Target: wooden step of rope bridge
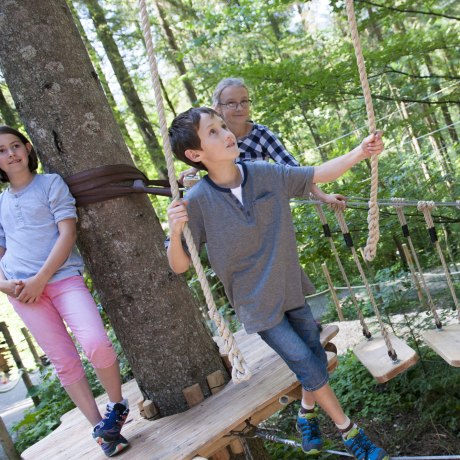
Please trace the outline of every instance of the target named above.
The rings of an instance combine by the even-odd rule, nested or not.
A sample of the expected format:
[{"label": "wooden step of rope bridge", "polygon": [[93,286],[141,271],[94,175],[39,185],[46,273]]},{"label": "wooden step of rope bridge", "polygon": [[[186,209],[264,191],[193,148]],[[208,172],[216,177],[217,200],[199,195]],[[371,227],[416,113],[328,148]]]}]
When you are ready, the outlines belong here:
[{"label": "wooden step of rope bridge", "polygon": [[[248,335],[241,331],[235,334],[238,345],[249,365],[253,374],[250,380],[237,384],[230,382],[220,391],[185,412],[151,421],[144,419],[140,414],[135,402],[141,398],[141,393],[134,379],[123,385],[123,395],[130,400],[130,413],[122,433],[130,442],[130,447],[121,457],[131,460],[174,460],[191,459],[197,456],[208,458],[229,444],[235,437],[229,436],[231,431],[240,431],[245,428],[247,420],[256,425],[283,407],[280,398],[287,396],[284,400],[292,401],[300,396],[300,386],[294,375],[278,355],[265,344],[257,334]],[[78,410],[74,409],[63,416],[61,425],[49,435],[23,452],[21,457],[25,460],[75,460],[88,459],[101,460],[106,458],[101,449],[91,438],[91,428]],[[321,341],[324,347],[338,332],[338,326],[325,326],[321,334]],[[102,412],[107,401],[107,396],[103,395],[96,400]],[[330,367],[336,365],[337,357],[332,353],[328,353]]]}]

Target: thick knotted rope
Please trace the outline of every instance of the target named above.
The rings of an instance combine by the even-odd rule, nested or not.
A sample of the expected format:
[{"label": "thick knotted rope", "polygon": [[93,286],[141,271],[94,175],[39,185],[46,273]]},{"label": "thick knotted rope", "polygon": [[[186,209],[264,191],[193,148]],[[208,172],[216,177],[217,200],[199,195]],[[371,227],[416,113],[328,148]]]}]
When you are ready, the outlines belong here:
[{"label": "thick knotted rope", "polygon": [[333,206],[337,219],[347,245],[351,250],[355,262],[365,286],[366,290],[379,324],[382,336],[384,339],[390,358],[394,361],[398,360],[396,352],[393,347],[387,330],[382,318],[370,286],[352,242],[348,227],[345,221],[342,208],[338,206]]},{"label": "thick knotted rope", "polygon": [[[367,77],[366,69],[356,22],[354,10],[353,0],[346,0],[346,7],[351,36],[355,52],[361,84],[363,92],[368,120],[369,130],[371,134],[376,132],[376,126],[371,94]],[[378,183],[378,155],[371,156],[371,186],[368,216],[367,220],[369,233],[366,245],[364,249],[364,255],[367,261],[371,261],[376,257],[377,244],[379,240],[379,210],[377,201]]]},{"label": "thick knotted rope", "polygon": [[437,327],[439,328],[442,327],[441,322],[437,313],[436,307],[432,298],[423,273],[422,269],[409,232],[406,219],[403,208],[404,198],[392,198],[392,202],[394,203],[394,208],[397,214],[403,233],[407,240],[409,244],[411,254],[414,261],[415,261],[418,272],[418,276],[414,276],[417,281],[419,278],[422,283],[424,290],[428,300],[428,304],[431,311]]},{"label": "thick knotted rope", "polygon": [[430,201],[420,201],[418,204],[417,209],[423,213],[426,223],[428,232],[430,236],[432,242],[435,246],[442,265],[451,294],[454,301],[455,308],[457,309],[459,319],[460,321],[460,305],[456,295],[450,273],[437,237],[431,213],[435,206],[434,202]]},{"label": "thick knotted rope", "polygon": [[[251,375],[250,371],[241,353],[231,332],[217,309],[202,265],[190,230],[186,225],[184,231],[184,235],[191,257],[194,266],[206,300],[209,315],[216,325],[219,335],[224,339],[224,352],[228,353],[229,359],[232,365],[232,379],[236,383],[249,379]],[[146,45],[157,109],[158,113],[163,144],[168,172],[168,176],[171,187],[172,197],[176,200],[180,198],[174,165],[172,152],[169,140],[165,113],[162,96],[156,59],[154,53],[154,48],[146,5],[144,0],[139,0],[139,4],[143,33]]]},{"label": "thick knotted rope", "polygon": [[347,275],[343,266],[334,242],[330,231],[326,217],[322,209],[322,206],[318,204],[314,204],[316,209],[323,227],[325,236],[327,237],[330,243],[332,251],[335,257],[336,261],[349,292],[353,303],[358,315],[359,320],[362,327],[363,335],[368,338],[370,338],[371,334],[368,328],[353,289],[350,283]]}]

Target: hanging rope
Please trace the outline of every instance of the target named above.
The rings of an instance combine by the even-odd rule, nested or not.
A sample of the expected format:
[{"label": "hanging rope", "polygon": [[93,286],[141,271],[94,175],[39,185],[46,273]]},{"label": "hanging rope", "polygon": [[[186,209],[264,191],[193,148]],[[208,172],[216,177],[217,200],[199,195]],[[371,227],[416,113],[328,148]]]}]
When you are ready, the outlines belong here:
[{"label": "hanging rope", "polygon": [[[355,52],[361,84],[363,92],[368,120],[369,132],[372,134],[376,132],[375,118],[374,113],[371,94],[368,82],[364,59],[362,52],[354,10],[353,0],[346,0],[346,7],[351,36]],[[378,155],[371,156],[371,187],[369,203],[368,220],[367,218],[369,234],[366,245],[364,249],[364,255],[367,261],[371,261],[375,258],[379,236],[379,210],[377,202],[378,182]]]},{"label": "hanging rope", "polygon": [[349,292],[358,315],[359,320],[362,327],[363,334],[366,338],[370,338],[371,334],[365,322],[363,314],[360,308],[353,289],[351,286],[344,268],[341,262],[339,255],[332,237],[330,229],[328,223],[321,206],[317,203],[315,207],[319,216],[320,220],[322,224],[325,237],[327,237],[330,243],[332,251],[335,257],[336,261]]},{"label": "hanging rope", "polygon": [[439,256],[446,278],[452,297],[454,301],[455,308],[457,309],[459,319],[460,321],[460,306],[455,291],[450,274],[449,270],[439,243],[434,225],[432,218],[431,212],[435,207],[434,202],[428,201],[420,201],[418,204],[417,209],[423,213],[427,225],[427,229],[430,236],[431,241],[435,246]]},{"label": "hanging rope", "polygon": [[[217,326],[218,332],[224,341],[224,352],[228,353],[229,359],[232,364],[232,378],[235,383],[241,382],[250,378],[251,373],[237,345],[232,333],[219,313],[216,306],[202,265],[189,228],[185,226],[184,231],[184,235],[191,257],[194,266],[204,294],[208,308],[208,314]],[[138,0],[139,5],[144,38],[146,45],[151,74],[152,83],[159,117],[160,127],[168,172],[168,176],[173,199],[177,200],[180,198],[174,165],[173,155],[169,141],[166,119],[162,96],[158,70],[155,55],[149,20],[145,0]]]},{"label": "hanging rope", "polygon": [[418,278],[417,275],[415,279],[419,279],[421,280],[424,290],[428,300],[429,307],[433,315],[434,320],[437,327],[441,329],[442,325],[437,312],[436,307],[432,298],[428,287],[411,238],[408,227],[406,218],[403,209],[403,205],[404,199],[400,198],[392,198],[392,202],[394,203],[394,208],[396,212],[401,226],[402,232],[404,236],[408,241],[412,257],[415,261],[418,272]]},{"label": "hanging rope", "polygon": [[334,210],[346,244],[352,252],[353,258],[363,281],[368,295],[372,305],[380,327],[381,333],[384,339],[388,352],[388,354],[393,361],[397,361],[397,355],[391,343],[388,332],[382,319],[370,286],[366,277],[353,244],[352,238],[344,218],[343,210],[337,206],[334,206]]}]

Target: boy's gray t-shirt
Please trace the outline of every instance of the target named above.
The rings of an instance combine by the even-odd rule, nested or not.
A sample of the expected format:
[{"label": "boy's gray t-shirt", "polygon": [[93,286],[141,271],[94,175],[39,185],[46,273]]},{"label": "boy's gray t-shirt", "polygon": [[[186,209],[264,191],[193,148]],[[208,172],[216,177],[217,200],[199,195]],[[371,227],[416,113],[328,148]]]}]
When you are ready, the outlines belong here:
[{"label": "boy's gray t-shirt", "polygon": [[[77,218],[75,201],[63,179],[58,174],[36,174],[29,185],[15,194],[8,189],[0,195],[0,247],[6,248],[6,252],[0,262],[0,267],[7,279],[26,279],[36,274],[45,262],[56,242],[59,235],[57,223],[68,218]],[[74,247],[70,255],[49,281],[50,283],[83,273],[83,260]]]},{"label": "boy's gray t-shirt", "polygon": [[291,168],[264,162],[243,162],[244,180],[242,186],[243,206],[229,189],[217,186],[207,175],[188,192],[185,198],[189,215],[189,226],[197,247],[206,244],[210,264],[224,285],[227,296],[248,333],[253,333],[271,328],[280,322],[284,312],[304,305],[306,295],[314,292],[314,287],[308,279],[299,264],[295,234],[289,202],[290,198],[308,196],[312,184],[314,167]]}]

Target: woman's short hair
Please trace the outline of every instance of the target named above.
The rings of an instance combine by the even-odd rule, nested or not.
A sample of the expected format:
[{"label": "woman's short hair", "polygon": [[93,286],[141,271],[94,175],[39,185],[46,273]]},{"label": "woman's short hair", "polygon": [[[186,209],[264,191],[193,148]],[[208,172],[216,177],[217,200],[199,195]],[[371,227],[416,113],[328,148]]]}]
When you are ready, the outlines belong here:
[{"label": "woman's short hair", "polygon": [[225,78],[220,81],[217,85],[213,93],[212,98],[212,105],[215,110],[220,102],[220,97],[222,92],[228,87],[234,86],[239,87],[243,87],[249,92],[247,87],[244,82],[243,78]]}]

